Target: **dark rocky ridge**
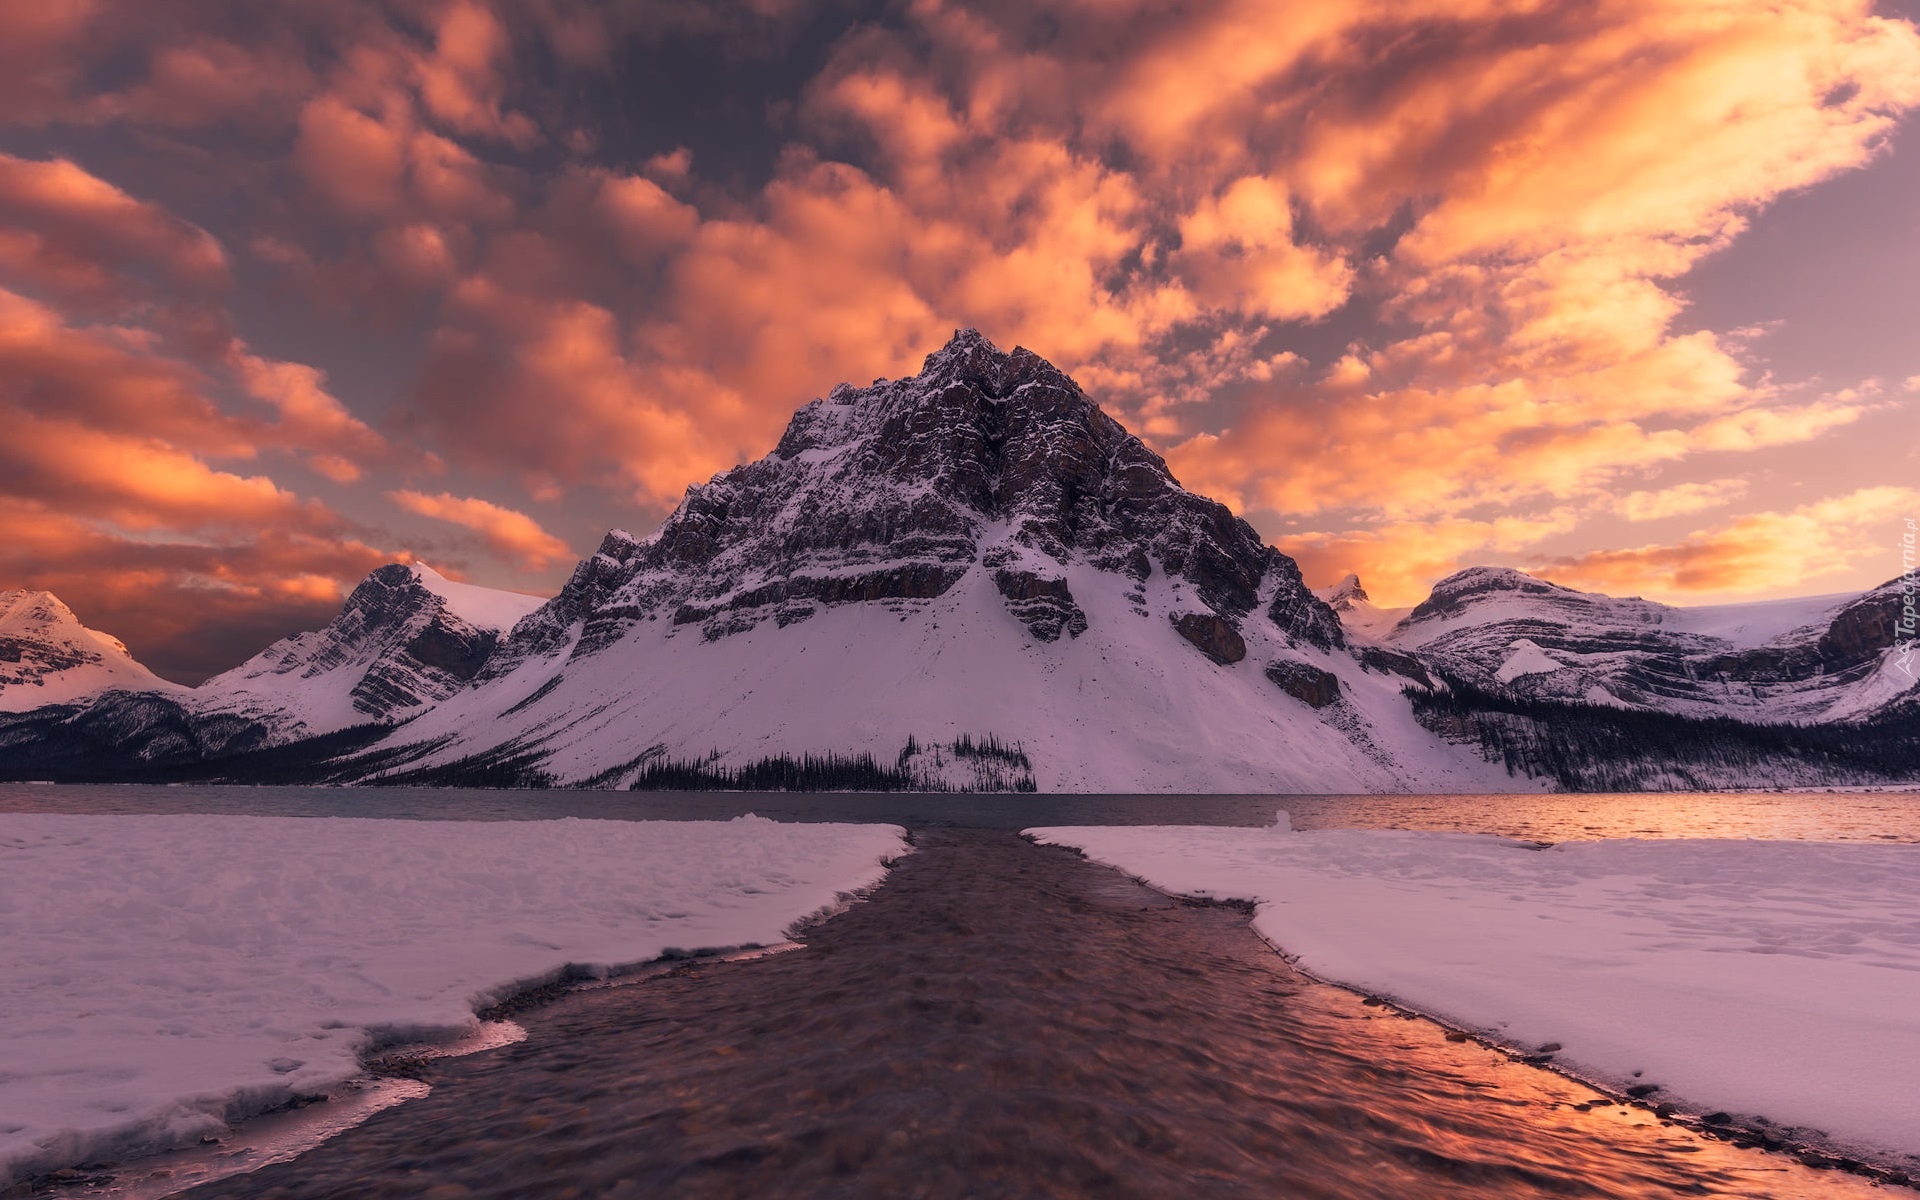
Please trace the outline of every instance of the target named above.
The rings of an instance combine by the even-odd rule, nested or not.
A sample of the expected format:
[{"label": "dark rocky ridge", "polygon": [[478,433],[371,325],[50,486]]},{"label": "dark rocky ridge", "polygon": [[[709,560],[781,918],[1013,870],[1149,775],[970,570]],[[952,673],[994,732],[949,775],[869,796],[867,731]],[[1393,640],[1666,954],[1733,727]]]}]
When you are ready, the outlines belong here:
[{"label": "dark rocky ridge", "polygon": [[478,628],[452,611],[442,597],[424,585],[411,567],[397,563],[372,571],[350,594],[339,617],[321,631],[284,640],[221,679],[263,680],[274,675],[310,679],[331,671],[362,671],[350,694],[353,709],[373,721],[393,720],[410,709],[448,698],[477,676],[491,657],[500,639],[496,630]]},{"label": "dark rocky ridge", "polygon": [[137,778],[158,768],[200,763],[244,754],[266,745],[272,733],[263,722],[232,714],[202,715],[168,695],[115,690],[85,703],[50,705],[18,714],[0,714],[0,779],[39,779],[72,780]]},{"label": "dark rocky ridge", "polygon": [[654,535],[641,541],[620,530],[610,534],[547,607],[521,624],[488,675],[566,646],[578,629],[577,655],[603,650],[639,621],[662,620],[699,627],[707,639],[730,636],[770,619],[788,625],[834,603],[879,602],[906,610],[949,589],[976,565],[990,572],[1011,613],[1042,641],[1080,634],[1088,620],[1065,582],[1064,567],[1076,560],[1143,584],[1158,570],[1189,588],[1210,616],[1231,627],[1246,619],[1270,620],[1293,639],[1327,649],[1345,644],[1337,616],[1305,587],[1297,566],[1222,505],[1183,490],[1159,457],[1105,413],[1065,374],[1025,348],[1004,354],[974,330],[962,330],[913,377],[856,388],[844,384],[798,411],[771,455],[696,486]]},{"label": "dark rocky ridge", "polygon": [[1422,662],[1412,655],[1373,646],[1360,647],[1355,653],[1364,670],[1399,675],[1420,686],[1430,690],[1435,687],[1435,682]]}]

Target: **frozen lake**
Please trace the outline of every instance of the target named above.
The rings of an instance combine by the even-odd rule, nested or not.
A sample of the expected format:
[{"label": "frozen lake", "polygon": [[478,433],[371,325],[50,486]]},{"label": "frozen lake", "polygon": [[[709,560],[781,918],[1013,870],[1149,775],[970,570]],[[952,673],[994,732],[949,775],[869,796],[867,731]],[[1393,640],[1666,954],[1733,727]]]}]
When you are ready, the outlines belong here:
[{"label": "frozen lake", "polygon": [[[215,1125],[238,1086],[317,1091],[353,1067],[362,1032],[403,1024],[453,1027],[487,995],[572,963],[639,963],[670,944],[710,948],[771,941],[822,897],[779,898],[797,882],[834,891],[873,882],[878,850],[807,871],[785,849],[746,870],[745,842],[835,833],[820,822],[916,827],[932,839],[907,860],[988,839],[1009,869],[1039,853],[1004,832],[1035,828],[1173,891],[1260,901],[1256,927],[1319,974],[1441,1014],[1500,1043],[1565,1045],[1566,1062],[1623,1090],[1646,1068],[1678,1098],[1833,1130],[1837,1140],[1899,1153],[1908,1143],[1880,1126],[1907,1119],[1902,1081],[1866,1088],[1869,1065],[1910,1061],[1911,847],[1920,841],[1920,793],[1346,796],[781,794],[0,784],[11,886],[0,889],[20,972],[6,1034],[33,1051],[44,1079],[16,1072],[17,1116],[0,1115],[24,1166],[160,1147],[174,1110]],[[1057,969],[1096,888],[1067,899],[1061,927],[1027,947],[979,914],[964,920],[1032,978]],[[219,1068],[200,1050],[147,1063],[174,1041],[230,1035],[241,1066],[202,1080],[175,1067]],[[767,907],[763,929],[693,929],[714,905]],[[1110,995],[1115,976],[1104,967],[1067,991],[1084,999]],[[1384,1063],[1404,1049],[1396,1042],[1322,1050]],[[939,899],[933,929],[982,897]],[[749,992],[726,986],[693,1004],[745,1003]],[[751,813],[794,825],[701,826]],[[1276,810],[1314,838],[1275,837]],[[1540,855],[1530,846],[1454,834],[1495,834],[1558,847]],[[1646,1152],[1683,1167],[1692,1145]],[[1042,856],[1014,873],[1043,885]],[[126,1019],[118,1041],[99,1030],[116,1012]],[[1582,982],[1600,951],[1617,964]],[[1577,1095],[1545,1103],[1554,1114],[1582,1104]],[[199,1028],[230,1008],[232,1030]],[[681,878],[705,862],[726,878]],[[140,1032],[159,1018],[171,1033],[158,1041]],[[713,853],[690,853],[680,842],[705,837]],[[1754,1195],[1736,1172],[1725,1179],[1733,1194]],[[92,1095],[87,1069],[113,1085]],[[1786,1048],[1807,1060],[1782,1070]]]}]

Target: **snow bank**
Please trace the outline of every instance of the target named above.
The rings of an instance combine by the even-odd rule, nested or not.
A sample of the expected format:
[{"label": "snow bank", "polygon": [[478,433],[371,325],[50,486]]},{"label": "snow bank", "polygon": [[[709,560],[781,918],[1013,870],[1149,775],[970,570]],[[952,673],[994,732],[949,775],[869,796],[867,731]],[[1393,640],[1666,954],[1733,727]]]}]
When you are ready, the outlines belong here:
[{"label": "snow bank", "polygon": [[546,598],[449,580],[423,563],[413,563],[412,569],[416,579],[428,590],[441,597],[453,613],[479,628],[508,632],[520,620],[546,603]]},{"label": "snow bank", "polygon": [[475,1006],[569,966],[595,972],[680,951],[778,942],[793,925],[884,876],[883,860],[904,851],[903,831],[893,826],[786,824],[755,818],[695,823],[564,820],[508,823],[230,817],[0,814],[0,1172],[0,1184],[29,1171],[165,1147],[301,1093],[320,1091],[357,1072],[359,1051],[373,1038],[448,1034],[473,1028]]},{"label": "snow bank", "polygon": [[1557,1060],[1612,1084],[1658,1083],[1660,1095],[1698,1113],[1723,1110],[1824,1132],[1843,1144],[1920,1156],[1920,1092],[1912,1073],[1920,1058],[1920,846],[1701,840],[1567,842],[1544,849],[1491,836],[1423,832],[1340,830],[1289,833],[1273,830],[1167,827],[1033,829],[1039,840],[1068,845],[1174,893],[1258,900],[1254,928],[1312,972],[1520,1045],[1563,1044]]}]

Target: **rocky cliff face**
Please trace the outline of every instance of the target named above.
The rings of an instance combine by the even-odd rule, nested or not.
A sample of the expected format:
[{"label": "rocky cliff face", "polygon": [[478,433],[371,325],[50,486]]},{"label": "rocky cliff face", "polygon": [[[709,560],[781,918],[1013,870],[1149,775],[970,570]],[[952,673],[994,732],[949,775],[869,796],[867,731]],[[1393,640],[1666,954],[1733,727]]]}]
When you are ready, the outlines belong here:
[{"label": "rocky cliff face", "polygon": [[1159,573],[1187,585],[1194,611],[1233,626],[1261,620],[1302,644],[1332,649],[1345,641],[1337,616],[1304,586],[1297,567],[1224,506],[1183,490],[1160,458],[1097,407],[1069,377],[1026,349],[1003,354],[974,330],[962,330],[913,377],[856,388],[844,385],[798,411],[771,455],[696,486],[657,532],[643,540],[616,530],[575,574],[555,601],[520,634],[500,669],[564,644],[574,623],[581,625],[580,654],[611,646],[638,622],[662,620],[694,628],[709,642],[771,623],[787,626],[844,603],[877,603],[899,612],[919,610],[976,568],[991,572],[1008,609],[1040,640],[1080,636],[1089,622],[1065,579],[1068,563],[1086,563],[1136,591]]},{"label": "rocky cliff face", "polygon": [[[485,668],[505,633],[507,620],[539,606],[539,599],[452,584],[424,565],[395,564],[375,570],[350,594],[340,615],[325,628],[283,639],[240,666],[209,681],[193,694],[193,707],[202,713],[237,714],[261,720],[283,738],[327,733],[354,725],[394,723],[461,690]],[[461,603],[478,592],[478,602]]]}]

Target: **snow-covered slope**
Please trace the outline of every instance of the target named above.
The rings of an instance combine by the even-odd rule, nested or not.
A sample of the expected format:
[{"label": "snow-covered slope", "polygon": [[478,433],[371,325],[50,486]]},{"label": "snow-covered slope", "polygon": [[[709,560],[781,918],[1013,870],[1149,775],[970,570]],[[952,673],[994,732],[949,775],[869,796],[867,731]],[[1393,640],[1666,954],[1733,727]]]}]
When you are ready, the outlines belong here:
[{"label": "snow-covered slope", "polygon": [[276,740],[288,740],[370,723],[394,723],[458,691],[482,669],[503,635],[514,623],[544,603],[540,598],[450,581],[419,563],[383,567],[373,572],[350,595],[339,617],[324,628],[283,639],[232,670],[209,680],[193,693],[188,704],[196,713],[244,716],[267,724]]},{"label": "snow-covered slope", "polygon": [[1363,791],[1513,786],[1504,773],[1420,728],[1398,690],[1405,679],[1366,670],[1348,653],[1337,616],[1302,584],[1297,567],[1221,505],[1184,491],[1152,452],[1104,413],[1066,376],[1025,349],[1003,354],[974,331],[962,331],[914,377],[857,389],[844,385],[798,412],[772,455],[694,488],[658,531],[642,541],[616,530],[553,601],[521,623],[471,686],[394,732],[378,760],[388,774],[507,769],[552,782],[620,786],[667,764],[725,773],[782,756],[864,756],[925,786],[1036,786],[1045,790]]},{"label": "snow-covered slope", "polygon": [[52,704],[65,704],[113,689],[183,694],[188,689],[159,678],[134,659],[117,637],[85,627],[72,611],[53,594],[40,591],[0,591],[0,712],[21,712]]},{"label": "snow-covered slope", "polygon": [[1865,717],[1912,693],[1914,684],[1894,662],[1894,621],[1900,607],[1897,580],[1865,593],[1691,608],[1582,592],[1506,568],[1472,568],[1440,581],[1428,599],[1381,636],[1381,643],[1476,684],[1498,684],[1521,696],[1643,708],[1694,716],[1729,716],[1752,721],[1832,721]]}]

